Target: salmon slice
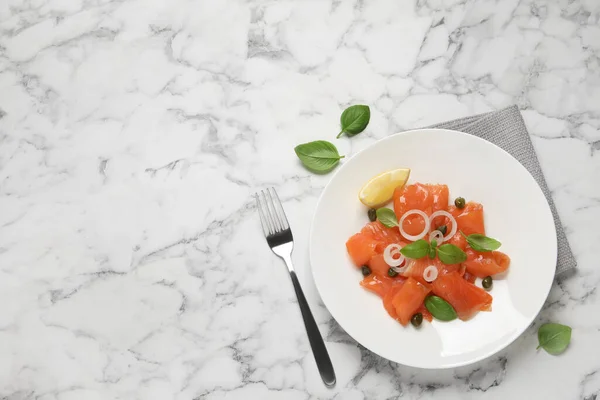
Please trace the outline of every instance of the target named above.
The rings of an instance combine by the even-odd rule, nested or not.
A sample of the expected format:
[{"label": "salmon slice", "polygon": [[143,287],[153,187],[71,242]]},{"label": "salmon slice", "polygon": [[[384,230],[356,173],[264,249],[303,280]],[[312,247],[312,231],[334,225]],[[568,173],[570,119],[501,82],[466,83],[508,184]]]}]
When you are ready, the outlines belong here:
[{"label": "salmon slice", "polygon": [[376,250],[378,242],[366,235],[361,233],[357,233],[349,238],[346,244],[347,251],[349,255],[356,267],[360,267],[367,264],[371,259],[371,258],[377,254]]},{"label": "salmon slice", "polygon": [[485,252],[479,252],[469,248],[466,250],[467,260],[463,264],[468,272],[468,273],[477,277],[482,278],[504,272],[507,270],[510,264],[510,258],[505,254],[499,251]]},{"label": "salmon slice", "polygon": [[429,286],[423,284],[412,278],[408,278],[401,287],[395,294],[393,298],[392,303],[396,313],[397,319],[402,325],[407,325],[412,317],[423,303],[424,299],[431,290]]},{"label": "salmon slice", "polygon": [[368,223],[359,233],[350,237],[346,243],[346,247],[349,255],[356,266],[359,267],[367,265],[373,256],[382,253],[389,244],[396,243],[403,245],[402,238],[397,227],[389,228],[386,227],[378,221]]},{"label": "salmon slice", "polygon": [[394,210],[399,219],[407,210],[418,209],[430,214],[433,204],[433,199],[429,192],[428,186],[420,183],[414,183],[416,184],[407,185],[397,188],[394,192],[393,198]]},{"label": "salmon slice", "polygon": [[388,245],[394,243],[401,244],[402,246],[406,244],[403,240],[398,228],[396,227],[389,228],[385,226],[378,220],[374,222],[369,222],[360,232],[367,235],[377,242],[376,249],[378,253],[382,253]]},{"label": "salmon slice", "polygon": [[462,231],[466,236],[474,233],[485,234],[484,217],[484,212],[483,207],[481,204],[473,202],[468,202],[463,209],[459,209],[454,206],[450,206],[448,210],[456,219],[458,226],[458,231]]},{"label": "salmon slice", "polygon": [[392,302],[396,295],[401,289],[404,285],[406,281],[404,278],[400,277],[401,278],[394,278],[393,282],[388,291],[383,297],[383,303],[384,307],[390,316],[398,321],[398,317],[396,311],[396,310]]},{"label": "salmon slice", "polygon": [[379,276],[374,274],[370,274],[361,281],[360,285],[367,290],[383,298],[393,285],[394,279],[384,276]]},{"label": "salmon slice", "polygon": [[[433,196],[431,195],[427,186],[422,184],[416,183],[417,184],[407,185],[396,189],[393,196],[394,211],[399,220],[405,212],[414,209],[424,211],[427,215],[431,215],[433,204]],[[403,224],[403,229],[410,235],[416,235],[423,231],[425,224],[422,217],[415,215],[407,217]]]},{"label": "salmon slice", "polygon": [[[438,185],[428,184],[426,185],[432,198],[432,213],[440,210],[447,211],[448,207],[449,195],[449,191],[447,185]],[[434,230],[439,226],[447,224],[447,217],[440,216],[432,220],[430,231]]]},{"label": "salmon slice", "polygon": [[448,206],[449,196],[449,190],[447,185],[441,184],[425,184],[432,198],[432,212],[440,210],[447,210]]},{"label": "salmon slice", "polygon": [[468,282],[458,272],[453,272],[444,275],[440,275],[432,284],[432,290],[434,294],[444,299],[453,306],[461,320],[466,320],[470,318],[479,311],[491,311],[492,300],[492,296],[484,290]]},{"label": "salmon slice", "polygon": [[[380,276],[387,277],[390,266],[386,263],[384,259],[383,254],[377,254],[372,257],[368,264],[369,268],[371,269],[372,273],[376,274]],[[398,267],[402,267],[404,264],[404,262],[398,266]]]},{"label": "salmon slice", "polygon": [[469,272],[465,272],[463,276],[463,280],[464,279],[470,283],[474,284],[475,280],[476,280],[476,276],[475,275],[471,275]]},{"label": "salmon slice", "polygon": [[426,284],[426,282],[423,277],[424,270],[430,265],[436,267],[438,270],[438,275],[453,272],[463,271],[460,264],[454,264],[448,265],[441,262],[438,257],[431,259],[428,257],[424,257],[419,259],[408,259],[406,268],[402,274],[405,277],[410,277],[420,282]]},{"label": "salmon slice", "polygon": [[457,230],[456,234],[452,237],[446,242],[444,243],[452,244],[458,247],[462,250],[465,251],[465,250],[467,246],[467,242],[464,236]]}]

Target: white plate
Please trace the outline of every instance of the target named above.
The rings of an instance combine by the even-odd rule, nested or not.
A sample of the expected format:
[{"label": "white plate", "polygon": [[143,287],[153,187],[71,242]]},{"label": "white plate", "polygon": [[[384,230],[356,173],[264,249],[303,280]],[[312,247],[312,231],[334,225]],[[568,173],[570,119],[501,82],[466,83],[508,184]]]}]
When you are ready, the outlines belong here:
[{"label": "white plate", "polygon": [[[543,193],[529,172],[508,153],[491,143],[470,135],[450,130],[427,129],[399,133],[381,140],[351,158],[341,166],[323,192],[316,209],[310,233],[310,257],[314,279],[323,302],[342,328],[363,346],[383,357],[405,365],[423,368],[448,368],[469,364],[490,356],[506,347],[528,327],[540,310],[548,294],[554,277],[557,254],[556,232],[551,212]],[[386,313],[380,298],[358,286],[362,277],[359,269],[355,268],[346,252],[345,241],[368,222],[367,209],[358,201],[359,188],[372,177],[382,172],[403,167],[412,168],[409,183],[443,183],[449,186],[451,200],[459,196],[484,204],[486,234],[503,242],[500,250],[511,256],[511,265],[505,279],[494,281],[492,312],[481,312],[467,322],[461,321],[424,323],[419,330],[411,326],[403,327]]]}]

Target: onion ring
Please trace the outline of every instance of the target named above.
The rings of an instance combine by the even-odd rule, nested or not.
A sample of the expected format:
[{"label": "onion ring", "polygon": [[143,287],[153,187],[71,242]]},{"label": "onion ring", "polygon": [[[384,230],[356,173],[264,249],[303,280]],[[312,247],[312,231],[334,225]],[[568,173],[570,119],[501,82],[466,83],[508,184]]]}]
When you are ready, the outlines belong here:
[{"label": "onion ring", "polygon": [[[383,253],[383,257],[385,262],[391,267],[397,267],[401,265],[405,261],[405,257],[400,252],[402,247],[398,244],[389,244],[385,249]],[[400,257],[397,258],[393,257],[397,254],[400,254]]]},{"label": "onion ring", "polygon": [[444,240],[442,232],[438,230],[434,230],[429,234],[429,238],[430,244],[434,238],[435,239],[437,243],[438,246],[444,242]]},{"label": "onion ring", "polygon": [[457,231],[457,222],[453,215],[446,211],[442,210],[439,210],[433,213],[432,213],[430,217],[429,216],[430,225],[436,217],[443,216],[448,218],[452,224],[452,228],[448,234],[444,236],[443,237],[443,241],[447,241],[455,235]]},{"label": "onion ring", "polygon": [[400,274],[402,274],[407,268],[407,266],[403,266],[405,267],[391,267],[391,269],[392,269],[396,272]]},{"label": "onion ring", "polygon": [[[400,232],[407,240],[416,241],[422,239],[429,231],[431,225],[431,221],[425,212],[417,209],[413,209],[408,211],[403,214],[399,221],[399,228]],[[424,219],[425,223],[425,228],[420,234],[416,235],[410,235],[404,231],[403,227],[403,223],[405,219],[409,216],[415,214],[420,215]]]},{"label": "onion ring", "polygon": [[437,279],[438,273],[438,271],[436,267],[432,265],[431,265],[427,267],[426,267],[423,273],[423,276],[424,280],[430,283]]}]

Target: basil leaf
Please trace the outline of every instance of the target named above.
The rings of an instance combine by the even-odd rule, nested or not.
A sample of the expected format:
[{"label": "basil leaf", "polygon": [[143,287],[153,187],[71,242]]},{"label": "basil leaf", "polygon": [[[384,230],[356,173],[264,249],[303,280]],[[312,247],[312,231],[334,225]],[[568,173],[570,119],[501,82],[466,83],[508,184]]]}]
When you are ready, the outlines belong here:
[{"label": "basil leaf", "polygon": [[428,255],[430,259],[434,259],[436,256],[437,251],[436,247],[437,245],[437,241],[434,239],[433,239],[430,244],[428,252]]},{"label": "basil leaf", "polygon": [[376,212],[377,218],[383,225],[389,228],[396,226],[398,226],[398,220],[393,210],[392,210],[388,208],[379,208]]},{"label": "basil leaf", "polygon": [[426,240],[420,239],[408,245],[403,247],[400,251],[404,256],[409,258],[416,259],[422,258],[428,255],[430,248],[430,244]]},{"label": "basil leaf", "polygon": [[465,238],[470,247],[475,250],[481,252],[485,252],[497,250],[501,246],[501,242],[494,239],[481,234],[473,234],[466,236],[461,230],[461,233]]},{"label": "basil leaf", "polygon": [[440,260],[445,264],[455,264],[463,262],[467,260],[467,254],[458,247],[452,244],[443,244],[438,247],[438,256]]},{"label": "basil leaf", "polygon": [[320,173],[324,173],[328,172],[334,168],[344,156],[340,156],[336,147],[330,142],[320,140],[302,144],[295,147],[296,154],[305,167],[313,172]]},{"label": "basil leaf", "polygon": [[437,252],[435,246],[431,245],[432,246],[429,246],[428,254],[429,258],[434,259]]},{"label": "basil leaf", "polygon": [[449,321],[453,320],[457,318],[457,314],[453,307],[449,303],[443,299],[437,296],[432,295],[425,298],[425,306],[432,316],[439,320],[444,321]]},{"label": "basil leaf", "polygon": [[539,344],[537,349],[542,348],[550,354],[557,355],[561,353],[566,349],[570,342],[572,329],[568,326],[555,323],[548,323],[541,325],[538,331],[538,338]]},{"label": "basil leaf", "polygon": [[364,130],[370,121],[370,110],[369,106],[363,105],[356,105],[348,107],[344,110],[340,118],[341,132],[337,135],[337,139],[344,133],[350,136],[356,135]]}]

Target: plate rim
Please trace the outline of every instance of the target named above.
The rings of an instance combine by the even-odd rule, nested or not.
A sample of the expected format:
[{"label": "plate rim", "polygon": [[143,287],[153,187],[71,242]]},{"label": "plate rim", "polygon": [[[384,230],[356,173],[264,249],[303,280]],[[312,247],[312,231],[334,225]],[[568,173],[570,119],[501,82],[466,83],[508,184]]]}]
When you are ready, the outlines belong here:
[{"label": "plate rim", "polygon": [[[440,366],[426,366],[410,364],[391,359],[373,350],[356,339],[333,314],[327,305],[322,294],[323,289],[319,284],[315,276],[314,259],[313,239],[317,211],[330,184],[343,169],[347,164],[345,163],[337,169],[323,189],[317,201],[311,220],[308,243],[309,249],[309,259],[311,270],[311,274],[318,293],[325,307],[331,316],[352,339],[371,352],[385,359],[408,367],[427,370],[442,370],[470,365],[489,358],[510,346],[517,339],[528,329],[538,316],[542,309],[549,295],[555,279],[550,280],[539,308],[533,315],[529,323],[521,329],[517,329],[515,333],[505,344],[489,353],[474,357],[473,359],[451,363]],[[544,203],[550,216],[553,216],[552,211],[545,194],[542,189],[529,170],[511,154],[499,146],[483,138],[467,133],[451,129],[437,128],[421,128],[397,132],[377,140],[347,159],[349,160],[368,150],[378,143],[390,140],[395,137],[402,135],[433,131],[442,132],[448,132],[470,138],[483,143],[488,146],[493,147],[508,156],[520,166],[542,194],[544,198]],[[553,240],[552,244],[554,249],[553,256],[555,271],[558,258],[558,246],[555,220],[552,220]]]}]

